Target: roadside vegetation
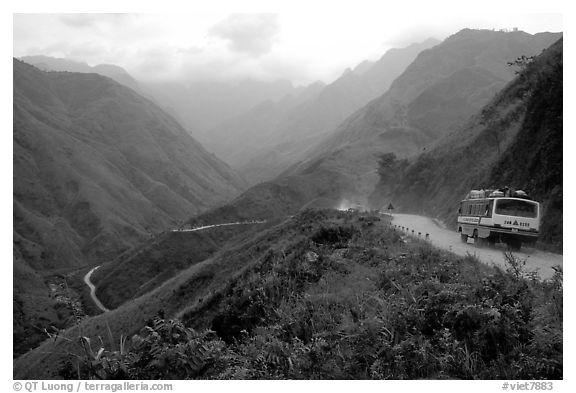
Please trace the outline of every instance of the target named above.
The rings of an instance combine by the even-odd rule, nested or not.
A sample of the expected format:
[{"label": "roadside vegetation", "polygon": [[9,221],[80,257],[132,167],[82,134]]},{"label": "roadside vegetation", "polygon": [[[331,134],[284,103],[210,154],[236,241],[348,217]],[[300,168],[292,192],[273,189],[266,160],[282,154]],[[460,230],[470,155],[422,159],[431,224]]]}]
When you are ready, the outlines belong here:
[{"label": "roadside vegetation", "polygon": [[380,180],[371,198],[373,206],[382,206],[392,201],[395,207],[404,211],[440,218],[449,225],[456,223],[457,213],[455,207],[471,189],[492,189],[507,186],[527,192],[530,197],[541,203],[541,220],[540,235],[535,247],[562,254],[563,246],[563,43],[561,39],[534,58],[521,57],[510,65],[519,67],[516,78],[511,82],[463,126],[448,134],[436,144],[412,159],[399,158],[393,153],[381,154],[379,161],[378,172]]},{"label": "roadside vegetation", "polygon": [[159,313],[139,333],[128,338],[120,335],[111,340],[79,337],[59,375],[63,378],[104,379],[505,379],[563,379],[562,354],[563,287],[562,270],[558,270],[552,279],[542,282],[523,268],[523,261],[507,253],[508,268],[503,270],[486,266],[471,256],[462,258],[432,247],[424,241],[406,237],[389,226],[386,216],[330,211],[307,210],[283,225],[281,238],[271,238],[261,252],[253,251],[253,260],[217,286],[212,286],[200,300],[179,313],[177,318]]}]

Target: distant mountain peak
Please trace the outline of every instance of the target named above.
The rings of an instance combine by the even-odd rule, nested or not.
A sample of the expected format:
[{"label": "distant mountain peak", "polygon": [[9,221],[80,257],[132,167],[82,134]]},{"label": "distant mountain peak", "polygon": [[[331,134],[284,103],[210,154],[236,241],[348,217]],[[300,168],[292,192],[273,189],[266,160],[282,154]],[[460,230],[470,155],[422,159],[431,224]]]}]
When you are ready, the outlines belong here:
[{"label": "distant mountain peak", "polygon": [[[415,59],[392,83],[386,92],[349,116],[332,133],[326,133],[289,173],[303,175],[317,170],[313,164],[324,160],[324,167],[352,174],[357,189],[373,187],[373,170],[376,166],[374,157],[384,152],[393,152],[402,158],[418,153],[421,149],[467,121],[501,89],[514,78],[514,71],[506,64],[522,55],[530,56],[538,54],[561,36],[553,33],[538,35],[516,32],[464,29],[451,36],[439,44],[419,52]],[[390,55],[397,55],[396,50],[390,50],[365,75],[375,72]]]},{"label": "distant mountain peak", "polygon": [[19,59],[44,71],[53,71],[60,72],[65,71],[69,72],[90,73],[96,73],[110,78],[121,84],[137,91],[140,91],[138,83],[125,69],[117,65],[109,64],[100,64],[92,67],[88,63],[66,58],[59,58],[42,55],[36,55],[32,56],[24,56]]},{"label": "distant mountain peak", "polygon": [[353,73],[357,75],[361,75],[365,73],[372,68],[375,62],[373,61],[368,60],[364,60],[355,67],[352,71]]},{"label": "distant mountain peak", "polygon": [[452,41],[452,40],[456,40],[474,37],[475,38],[481,38],[492,39],[496,37],[511,37],[530,36],[534,36],[538,34],[533,35],[524,31],[515,28],[491,29],[483,29],[465,28],[453,34],[445,39],[442,43],[448,43]]}]

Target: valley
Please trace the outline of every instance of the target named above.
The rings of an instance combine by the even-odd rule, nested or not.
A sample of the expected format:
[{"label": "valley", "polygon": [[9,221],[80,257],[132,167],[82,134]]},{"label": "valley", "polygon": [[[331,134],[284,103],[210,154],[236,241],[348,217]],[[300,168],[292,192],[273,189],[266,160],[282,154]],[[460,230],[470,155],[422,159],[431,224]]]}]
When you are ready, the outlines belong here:
[{"label": "valley", "polygon": [[[170,232],[175,232],[179,233],[186,232],[194,232],[201,231],[214,228],[234,226],[242,226],[258,224],[264,224],[267,222],[265,221],[250,220],[252,221],[226,223],[207,225],[191,228],[180,228],[174,229]],[[96,295],[96,289],[95,285],[91,281],[91,277],[94,272],[102,266],[96,266],[91,270],[84,276],[83,280],[90,290],[90,295],[92,300],[95,304],[101,311],[106,312],[111,311],[103,305]],[[153,279],[146,282],[147,286]],[[136,278],[135,281],[140,281],[140,278]],[[114,288],[112,285],[111,291],[114,292]]]},{"label": "valley", "polygon": [[[540,30],[531,34],[518,29],[465,28],[438,39],[396,40],[381,47],[380,54],[334,74],[330,81],[292,82],[287,76],[320,71],[267,57],[284,44],[273,33],[283,25],[270,15],[231,15],[204,31],[202,46],[165,47],[159,52],[124,53],[122,66],[109,63],[110,56],[84,62],[78,54],[65,59],[56,53],[26,53],[13,61],[13,377],[21,379],[563,379],[563,33]],[[461,237],[454,224],[465,215],[477,229]],[[519,233],[539,241],[518,250]],[[85,30],[113,22],[99,15]],[[54,16],[52,22],[71,26],[69,18]],[[472,196],[489,189],[500,196]],[[127,26],[140,15],[123,19]],[[213,62],[191,63],[214,56]]]},{"label": "valley", "polygon": [[44,328],[62,324],[43,278],[44,272],[57,269],[74,269],[110,260],[164,230],[173,226],[182,218],[202,211],[230,199],[242,190],[245,183],[231,168],[210,154],[172,118],[151,102],[130,89],[98,74],[62,72],[46,72],[14,59],[14,121],[13,125],[14,161],[13,217],[14,249],[15,326],[20,335],[42,339]]},{"label": "valley", "polygon": [[[427,242],[395,232],[388,216],[324,210],[320,211],[307,210],[264,231],[253,238],[216,254],[207,260],[189,267],[154,290],[111,311],[84,320],[15,361],[15,377],[21,379],[36,377],[51,379],[80,372],[80,378],[135,378],[155,375],[160,378],[267,378],[271,369],[280,378],[376,378],[380,375],[390,378],[469,378],[473,375],[496,378],[514,369],[517,376],[533,373],[560,376],[558,338],[558,274],[544,282],[534,281],[509,269],[488,266],[469,254],[463,257],[430,246]],[[148,366],[128,360],[141,358],[147,348],[139,345],[149,339],[143,325],[157,332],[159,340],[170,331],[193,336],[208,352],[195,353],[190,368],[166,367],[153,362]],[[91,369],[80,344],[83,335],[95,343],[92,351],[103,347],[102,368]],[[457,357],[464,342],[483,362],[470,369]],[[398,363],[385,353],[408,355],[417,342],[426,344],[421,356]],[[553,343],[554,347],[546,349],[530,335],[515,335],[525,329],[538,333],[538,339]],[[167,339],[163,346],[167,354],[185,344]],[[536,316],[536,325],[523,322],[523,312]],[[496,328],[504,341],[497,345],[489,332]],[[123,356],[119,351],[118,339],[129,336]],[[551,366],[540,370],[535,363],[544,356]],[[117,368],[110,362],[125,356],[126,367]],[[512,325],[499,325],[492,315],[514,321]],[[500,365],[496,359],[505,355],[514,368]],[[495,290],[506,294],[495,303],[491,295]],[[517,344],[524,348],[521,353],[513,351]],[[422,367],[428,357],[435,360]],[[263,362],[256,357],[267,354]],[[546,333],[537,330],[546,325]],[[474,319],[478,325],[467,325]]]},{"label": "valley", "polygon": [[[493,247],[481,246],[474,244],[473,240],[469,240],[467,244],[462,243],[457,232],[449,229],[442,223],[437,220],[433,220],[427,217],[407,214],[391,214],[391,224],[398,233],[405,234],[407,238],[424,239],[432,245],[463,257],[470,256],[489,266],[495,266],[505,270],[508,264],[506,253],[507,248],[503,246]],[[535,275],[542,280],[550,280],[557,271],[563,268],[563,255],[525,247],[521,252],[517,251],[512,255],[522,262],[522,267],[525,271]],[[91,298],[99,309],[105,312],[109,311],[95,295],[96,289],[90,280],[92,273],[101,266],[97,266],[88,272],[83,280],[90,289]],[[266,223],[254,221],[246,223],[239,222],[209,225],[190,229],[174,229],[173,232],[192,232],[224,226],[241,225],[260,223]]]}]

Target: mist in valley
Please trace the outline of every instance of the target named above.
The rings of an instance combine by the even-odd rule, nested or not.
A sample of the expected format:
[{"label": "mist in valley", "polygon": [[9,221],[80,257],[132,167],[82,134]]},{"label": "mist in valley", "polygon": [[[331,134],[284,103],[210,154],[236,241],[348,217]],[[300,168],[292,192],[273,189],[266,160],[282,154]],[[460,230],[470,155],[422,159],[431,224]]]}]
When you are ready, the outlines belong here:
[{"label": "mist in valley", "polygon": [[[563,35],[561,14],[426,15],[359,13],[181,14],[13,14],[13,358],[16,379],[562,379],[562,274],[563,226],[562,137]],[[538,232],[518,250],[503,237],[484,245],[476,232],[465,240],[458,220],[460,203],[470,191],[502,187],[524,190],[538,205]]]}]

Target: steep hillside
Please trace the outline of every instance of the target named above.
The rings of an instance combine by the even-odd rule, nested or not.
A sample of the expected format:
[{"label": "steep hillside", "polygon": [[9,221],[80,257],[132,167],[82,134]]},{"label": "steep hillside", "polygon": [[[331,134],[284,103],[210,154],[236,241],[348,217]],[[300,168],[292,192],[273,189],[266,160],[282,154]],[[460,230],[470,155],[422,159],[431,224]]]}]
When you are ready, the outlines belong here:
[{"label": "steep hillside", "polygon": [[[40,283],[48,270],[79,267],[91,263],[106,261],[156,233],[172,226],[180,219],[200,212],[228,200],[241,190],[243,183],[228,166],[207,152],[175,121],[155,105],[130,89],[100,75],[64,72],[46,72],[14,59],[13,156],[13,200],[15,272],[15,319],[25,324],[26,318],[35,316],[27,311],[41,302],[50,310],[46,289],[38,299],[33,296],[40,291],[27,291],[28,282]],[[47,322],[29,322],[44,327]]]},{"label": "steep hillside", "polygon": [[264,224],[247,224],[212,228],[195,232],[167,232],[152,240],[147,244],[124,254],[119,258],[106,264],[95,272],[92,280],[98,288],[97,295],[106,307],[111,309],[116,308],[128,300],[133,299],[153,290],[183,270],[205,260],[218,251],[269,227],[275,221],[271,221]]},{"label": "steep hillside", "polygon": [[408,211],[425,213],[454,222],[456,204],[471,189],[509,186],[527,191],[535,199],[543,202],[542,242],[562,246],[562,178],[563,60],[562,40],[559,40],[530,63],[522,65],[522,71],[507,87],[464,126],[443,138],[432,149],[409,162],[390,159],[381,168],[382,179],[372,199],[373,205],[380,205],[391,200],[396,207]]},{"label": "steep hillside", "polygon": [[357,193],[351,180],[334,172],[322,170],[314,170],[304,176],[284,176],[268,182],[264,182],[250,188],[235,199],[224,205],[208,211],[190,219],[188,223],[192,225],[201,225],[207,223],[220,223],[240,221],[255,219],[266,220],[293,215],[310,205],[326,208],[337,208],[343,198],[353,199]]},{"label": "steep hillside", "polygon": [[350,182],[343,178],[341,182],[332,181],[337,174],[319,171],[308,177],[287,177],[270,182],[265,182],[251,188],[238,197],[223,206],[212,209],[191,218],[185,224],[196,227],[205,225],[258,220],[266,224],[251,224],[210,229],[197,232],[168,232],[154,238],[145,246],[134,249],[107,263],[94,274],[94,282],[99,286],[98,295],[108,308],[114,308],[157,287],[183,269],[203,261],[221,249],[237,242],[245,237],[266,229],[271,225],[292,215],[307,207],[335,208],[339,206],[343,195],[353,201],[355,190],[349,187]]},{"label": "steep hillside", "polygon": [[[57,58],[41,55],[34,56],[24,56],[19,59],[44,71],[69,72],[90,73],[94,73],[108,77],[123,85],[132,89],[141,95],[157,104],[175,119],[182,125],[184,124],[183,120],[173,108],[162,100],[157,99],[148,89],[137,81],[125,70],[117,65],[107,64],[102,64],[91,66],[86,63],[63,58]],[[194,129],[188,124],[186,129]]]},{"label": "steep hillside", "polygon": [[326,133],[331,131],[349,115],[386,91],[394,79],[404,71],[420,52],[440,43],[432,38],[421,43],[414,44],[404,48],[388,50],[377,62],[372,64],[362,63],[353,70],[348,69],[341,77],[304,102],[284,101],[269,104],[266,108],[258,108],[258,112],[252,112],[230,120],[207,133],[207,146],[213,148],[215,152],[249,179],[252,183],[273,178],[292,164],[301,160],[315,143]]},{"label": "steep hillside", "polygon": [[[378,157],[381,153],[394,152],[400,157],[413,155],[430,143],[463,125],[469,117],[478,111],[509,81],[513,79],[515,71],[506,65],[521,55],[531,56],[537,54],[561,37],[560,33],[541,33],[533,35],[522,32],[504,32],[465,29],[448,38],[439,45],[422,52],[410,66],[393,83],[386,93],[352,115],[331,135],[317,144],[317,148],[308,155],[304,161],[292,168],[288,173],[300,173],[324,157],[340,155],[336,161],[353,176],[357,177],[356,187],[363,190],[372,188],[378,180],[376,172]],[[342,154],[342,150],[347,150],[347,154]]]},{"label": "steep hillside", "polygon": [[[360,215],[334,211],[305,211],[257,235],[223,249],[211,258],[188,268],[156,289],[112,311],[84,320],[76,327],[60,332],[38,348],[23,355],[14,362],[14,379],[21,379],[321,379],[562,379],[562,277],[559,273],[551,281],[542,283],[525,278],[511,270],[504,271],[481,264],[472,257],[458,257],[397,233],[382,216]],[[119,349],[120,337],[128,338]]]},{"label": "steep hillside", "polygon": [[[295,214],[298,210],[310,204],[331,208],[337,207],[345,200],[368,207],[368,199],[379,179],[378,165],[381,155],[387,152],[394,152],[398,158],[407,157],[419,152],[439,137],[432,132],[419,129],[415,126],[402,127],[400,123],[408,121],[395,116],[389,121],[384,121],[379,103],[393,100],[390,91],[396,90],[407,96],[413,96],[411,113],[415,114],[414,121],[423,122],[428,113],[431,125],[435,119],[436,124],[454,123],[451,128],[463,121],[463,113],[451,98],[452,94],[460,101],[466,101],[466,113],[490,98],[485,91],[490,91],[497,85],[505,82],[489,71],[481,68],[481,64],[489,63],[485,58],[491,53],[499,53],[502,57],[491,62],[497,74],[503,74],[499,68],[504,67],[512,79],[515,71],[505,63],[515,60],[494,49],[503,45],[517,51],[528,46],[538,53],[542,51],[539,46],[542,42],[557,36],[557,34],[530,35],[522,32],[509,33],[486,31],[464,30],[447,41],[423,52],[393,84],[389,92],[349,117],[339,128],[341,135],[351,140],[333,150],[308,159],[290,168],[275,179],[254,186],[226,205],[206,213],[196,219],[208,223],[228,222],[240,219],[265,218]],[[469,68],[449,67],[454,72],[444,77],[438,70],[444,68],[442,61],[449,62],[448,54],[459,60],[458,50],[462,49],[461,39],[468,43],[470,35],[474,37],[479,36],[478,53],[474,56],[466,51],[466,64],[472,62]],[[337,139],[337,135],[324,141],[330,146],[329,142]],[[450,41],[458,43],[452,50]],[[411,78],[417,89],[408,83]],[[424,98],[438,96],[440,100]],[[372,206],[380,209],[379,202]],[[473,59],[484,59],[479,63]],[[434,53],[441,48],[440,54]],[[413,93],[425,89],[419,94]],[[396,124],[392,120],[401,122]]]}]

